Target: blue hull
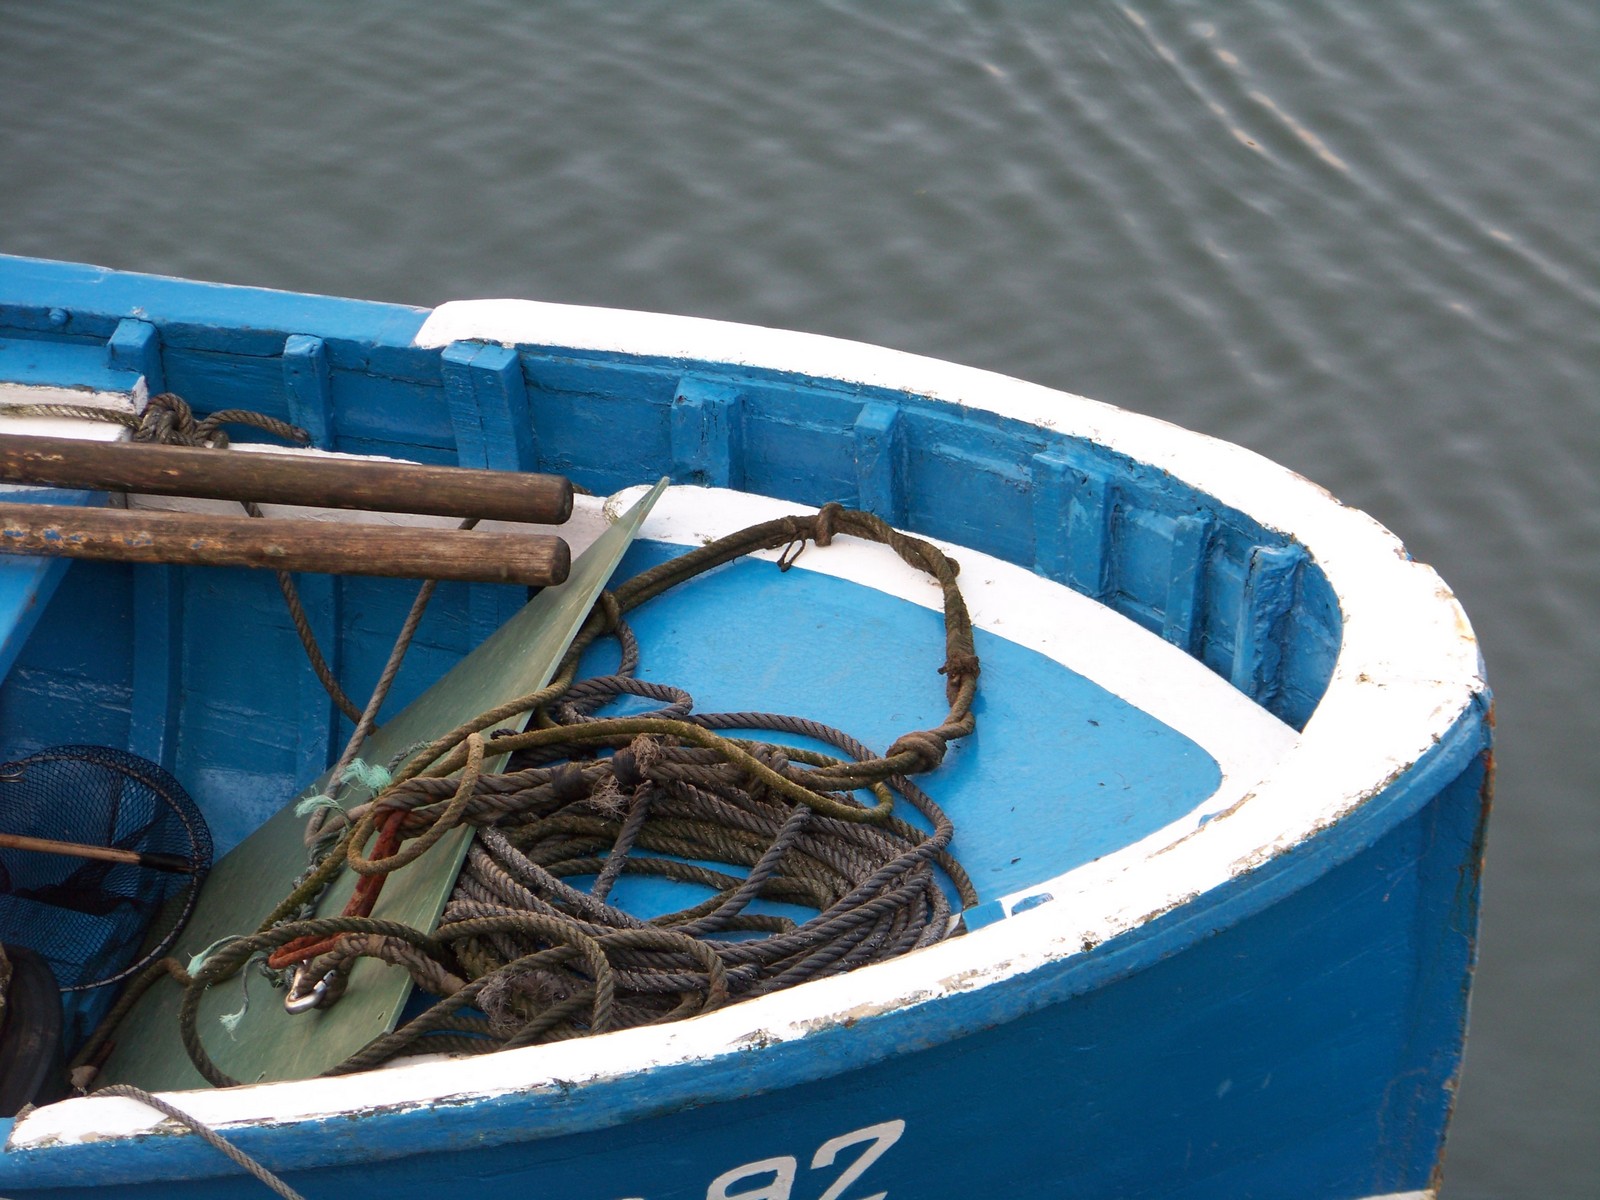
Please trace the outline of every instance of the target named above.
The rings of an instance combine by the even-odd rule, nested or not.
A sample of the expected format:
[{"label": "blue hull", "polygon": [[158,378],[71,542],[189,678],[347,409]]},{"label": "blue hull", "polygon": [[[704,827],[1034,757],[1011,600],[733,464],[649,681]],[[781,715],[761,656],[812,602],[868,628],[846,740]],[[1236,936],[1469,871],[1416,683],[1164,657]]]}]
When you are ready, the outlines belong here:
[{"label": "blue hull", "polygon": [[[1491,768],[1489,694],[1478,686],[1415,759],[1399,763],[1339,816],[1113,935],[975,987],[960,979],[911,1003],[861,1003],[798,1034],[625,1074],[229,1128],[228,1136],[308,1195],[433,1196],[471,1190],[603,1200],[862,1200],[989,1195],[1350,1198],[1426,1191],[1435,1185],[1464,1039]],[[601,493],[658,473],[815,504],[843,498],[909,528],[1014,561],[1090,595],[1190,653],[1295,729],[1307,728],[1332,690],[1349,612],[1299,537],[1107,446],[916,394],[654,354],[458,341],[438,350],[418,345],[423,310],[198,285],[27,260],[0,259],[0,362],[18,382],[179,390],[212,408],[246,403],[310,428],[324,448],[511,469],[560,471]],[[281,707],[195,733],[185,725],[236,683],[228,669],[206,667],[197,630],[255,588],[199,588],[173,570],[103,571],[100,584],[60,590],[60,566],[23,569],[0,571],[0,601],[12,604],[0,714],[8,754],[61,741],[115,742],[170,766],[194,788],[226,845],[327,765],[342,729],[295,672],[267,685]],[[225,1196],[265,1194],[195,1137],[164,1133],[56,1144],[10,1142],[0,1157],[0,1195],[43,1198],[114,1185],[120,1195]],[[310,584],[313,621],[334,633],[346,669],[363,675],[388,647],[355,627],[354,609],[398,607],[397,591]],[[477,584],[448,593],[443,621],[464,648],[497,626],[516,601]],[[1006,904],[1005,927],[1060,929],[1061,916]],[[289,643],[277,613],[259,618],[267,636]]]}]

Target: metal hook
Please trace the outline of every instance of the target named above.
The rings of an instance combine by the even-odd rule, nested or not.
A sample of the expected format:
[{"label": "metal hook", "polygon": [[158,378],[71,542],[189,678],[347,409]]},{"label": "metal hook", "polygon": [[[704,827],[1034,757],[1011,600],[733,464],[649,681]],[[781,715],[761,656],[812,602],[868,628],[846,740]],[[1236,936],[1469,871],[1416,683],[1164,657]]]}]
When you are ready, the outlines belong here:
[{"label": "metal hook", "polygon": [[309,963],[301,963],[296,966],[284,1003],[285,1011],[291,1014],[299,1014],[322,1006],[327,996],[329,987],[337,971],[331,970],[307,990],[306,986],[309,974]]}]

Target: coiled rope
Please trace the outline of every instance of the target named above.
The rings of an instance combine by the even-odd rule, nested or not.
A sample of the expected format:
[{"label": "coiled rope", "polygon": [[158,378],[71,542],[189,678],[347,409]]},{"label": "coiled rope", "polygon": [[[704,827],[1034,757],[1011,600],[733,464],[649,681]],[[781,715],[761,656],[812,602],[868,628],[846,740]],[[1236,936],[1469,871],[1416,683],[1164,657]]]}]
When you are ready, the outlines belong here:
[{"label": "coiled rope", "polygon": [[[964,906],[976,902],[969,879],[947,851],[955,830],[939,806],[908,777],[938,767],[950,742],[971,732],[979,666],[955,563],[927,542],[901,534],[875,517],[829,505],[816,514],[767,522],[674,558],[603,595],[547,687],[477,717],[415,754],[373,800],[333,820],[344,824],[330,854],[257,932],[215,949],[189,980],[179,1012],[184,1043],[198,1071],[218,1087],[236,1083],[210,1060],[196,1023],[201,995],[264,951],[275,970],[301,965],[338,995],[356,958],[369,956],[403,967],[438,1003],[326,1073],[343,1075],[408,1053],[479,1053],[679,1019],[929,945],[948,936],[954,923],[946,883]],[[807,543],[825,546],[841,533],[883,543],[936,580],[944,593],[946,717],[937,727],[905,734],[879,756],[843,732],[805,719],[753,712],[697,714],[687,693],[636,678],[638,645],[623,615],[676,585],[748,553],[785,547],[778,568],[786,571]],[[361,915],[289,920],[343,866],[380,883],[461,823],[478,833],[438,929],[430,933]],[[685,909],[644,920],[609,902],[612,885],[630,874],[699,885],[709,896]],[[577,681],[583,651],[604,636],[621,643],[621,665],[613,675]],[[597,714],[622,696],[643,697],[661,707],[624,717]],[[728,731],[815,738],[836,752],[827,754]],[[498,728],[524,711],[534,714],[526,733]],[[484,760],[513,753],[505,772],[484,773]],[[798,920],[773,905],[798,905],[816,915]],[[920,825],[898,815],[901,802],[920,815]]]},{"label": "coiled rope", "polygon": [[[323,808],[313,816],[307,838],[328,851],[253,936],[233,939],[190,968],[163,959],[129,989],[76,1062],[91,1062],[122,1014],[163,973],[185,985],[179,1018],[184,1045],[200,1074],[219,1087],[237,1083],[213,1064],[196,1027],[200,996],[262,953],[277,971],[297,965],[331,981],[335,1000],[355,959],[367,956],[402,966],[438,1003],[326,1073],[356,1072],[405,1053],[478,1053],[678,1019],[929,945],[953,932],[946,883],[965,907],[977,902],[969,879],[947,851],[955,830],[941,809],[909,777],[939,766],[950,742],[971,732],[979,665],[954,560],[874,517],[830,504],[815,514],[767,522],[684,554],[603,594],[548,687],[483,714],[416,753],[373,800],[347,814]],[[746,554],[783,547],[778,567],[786,572],[809,542],[825,547],[840,533],[883,543],[938,582],[944,598],[947,717],[938,727],[906,733],[879,756],[843,732],[800,718],[753,712],[696,714],[686,692],[635,678],[639,649],[623,615],[674,586]],[[439,929],[432,934],[368,917],[383,881],[463,822],[478,832]],[[231,409],[197,421],[181,398],[165,392],[138,417],[78,406],[29,406],[26,414],[117,420],[139,440],[226,447],[222,424],[241,423],[304,444],[304,431],[260,414]],[[279,583],[318,677],[356,730],[338,765],[350,766],[433,589],[420,592],[379,686],[364,712],[345,696],[316,646],[290,578],[279,572]],[[645,921],[607,901],[623,875],[652,876],[701,887],[708,899]],[[340,917],[305,917],[330,879],[346,866],[364,876],[355,912]],[[577,681],[578,659],[601,636],[621,643],[621,666],[609,677]],[[768,740],[728,737],[733,730],[810,738],[838,751],[829,755]],[[619,718],[595,715],[622,695],[654,700],[660,708]],[[485,774],[483,760],[513,753],[510,770]],[[529,731],[515,734],[498,726],[532,712]],[[803,921],[772,910],[773,903],[814,911]],[[896,814],[899,800],[921,815],[917,825]]]}]

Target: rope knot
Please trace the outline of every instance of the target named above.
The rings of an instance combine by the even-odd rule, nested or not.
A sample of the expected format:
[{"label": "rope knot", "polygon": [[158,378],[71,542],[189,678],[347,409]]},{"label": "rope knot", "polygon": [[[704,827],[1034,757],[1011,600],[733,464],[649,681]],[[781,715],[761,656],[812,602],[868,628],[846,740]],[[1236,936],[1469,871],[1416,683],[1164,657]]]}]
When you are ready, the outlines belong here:
[{"label": "rope knot", "polygon": [[768,744],[760,747],[754,751],[754,757],[774,772],[781,775],[786,774],[790,769],[790,758],[781,745]]},{"label": "rope knot", "polygon": [[150,397],[133,433],[134,441],[222,449],[229,447],[229,437],[220,429],[223,424],[238,424],[252,427],[289,442],[307,446],[311,441],[310,434],[304,429],[273,417],[249,410],[220,410],[201,420],[196,420],[191,406],[175,393],[166,392]]},{"label": "rope knot", "polygon": [[648,735],[640,734],[631,743],[613,754],[611,762],[613,774],[619,787],[631,790],[648,781],[650,770],[662,755],[662,749],[655,739]]},{"label": "rope knot", "polygon": [[[149,398],[133,437],[135,441],[194,446],[201,446],[205,444],[190,406],[177,393],[163,392]],[[226,445],[226,438],[224,434],[221,445]]]},{"label": "rope knot", "polygon": [[905,773],[919,773],[933,770],[941,764],[947,749],[946,739],[933,730],[908,732],[889,747],[886,757],[894,758],[907,753],[915,755],[917,763]]},{"label": "rope knot", "polygon": [[838,502],[828,502],[811,518],[788,517],[784,519],[783,529],[790,539],[780,554],[778,564],[779,570],[785,572],[791,568],[803,552],[809,541],[820,547],[830,546],[836,531],[835,527],[836,517],[845,510]]},{"label": "rope knot", "polygon": [[971,653],[953,652],[948,656],[944,665],[939,668],[939,673],[945,675],[951,687],[956,688],[969,679],[976,679],[980,673],[980,661],[977,655]]}]

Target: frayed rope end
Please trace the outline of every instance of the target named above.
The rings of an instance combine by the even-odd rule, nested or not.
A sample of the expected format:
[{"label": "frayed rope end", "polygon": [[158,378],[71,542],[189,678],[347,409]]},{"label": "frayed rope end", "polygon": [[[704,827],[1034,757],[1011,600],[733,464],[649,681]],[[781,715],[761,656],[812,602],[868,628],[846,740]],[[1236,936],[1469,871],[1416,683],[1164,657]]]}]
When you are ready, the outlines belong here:
[{"label": "frayed rope end", "polygon": [[354,781],[360,784],[376,795],[392,784],[393,778],[389,770],[379,765],[369,764],[358,758],[353,761],[347,766],[342,775],[342,781]]},{"label": "frayed rope end", "polygon": [[305,817],[316,811],[324,809],[332,809],[341,812],[345,811],[342,805],[331,796],[321,793],[317,793],[300,800],[295,806],[294,812],[297,817]]}]

